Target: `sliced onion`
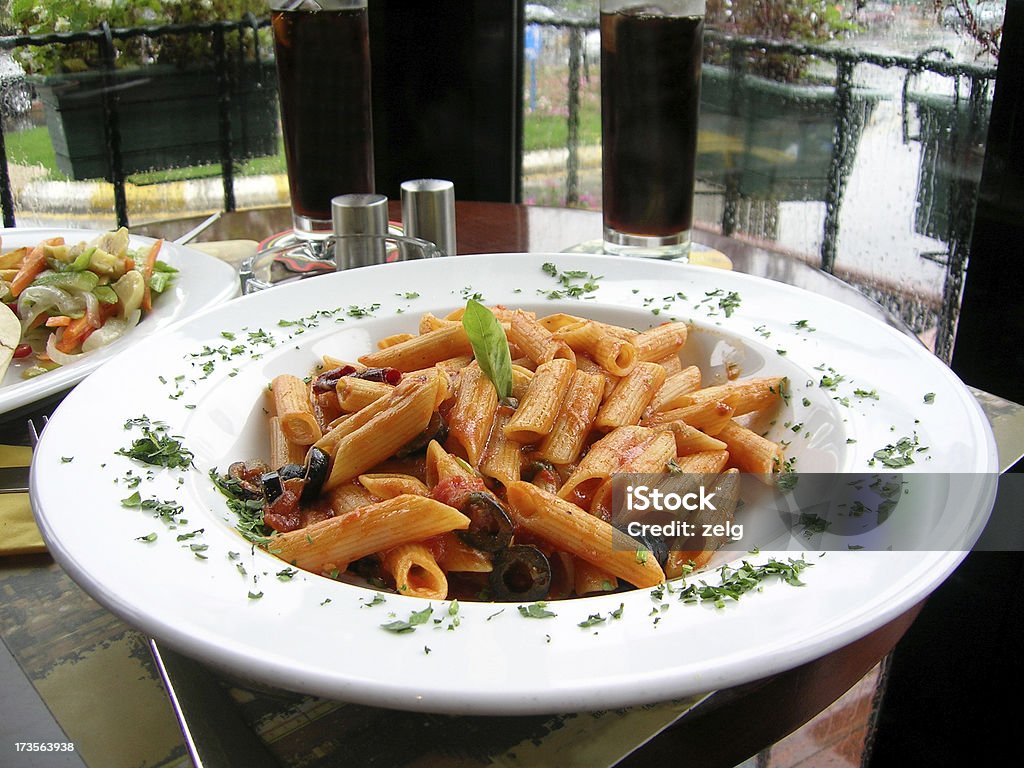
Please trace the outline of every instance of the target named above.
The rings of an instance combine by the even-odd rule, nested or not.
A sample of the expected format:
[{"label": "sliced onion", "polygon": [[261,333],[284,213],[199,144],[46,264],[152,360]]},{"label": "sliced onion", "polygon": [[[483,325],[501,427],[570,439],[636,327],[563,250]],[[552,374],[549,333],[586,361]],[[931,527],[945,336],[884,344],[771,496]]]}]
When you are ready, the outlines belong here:
[{"label": "sliced onion", "polygon": [[100,311],[99,300],[93,292],[89,291],[75,292],[84,300],[86,316],[90,325],[96,328],[100,327],[102,321]]},{"label": "sliced onion", "polygon": [[58,340],[58,332],[50,335],[47,341],[46,350],[48,357],[54,362],[62,366],[71,364],[83,358],[86,353],[72,354],[66,354],[57,349],[56,345]]},{"label": "sliced onion", "polygon": [[87,353],[109,344],[119,338],[138,323],[141,316],[141,310],[135,310],[129,314],[128,318],[110,317],[103,326],[88,336],[82,345],[83,352]]},{"label": "sliced onion", "polygon": [[49,313],[65,315],[82,311],[85,307],[85,300],[74,296],[58,288],[51,286],[31,286],[23,291],[18,298],[17,313],[22,323],[23,332],[29,328],[35,320],[42,314],[56,308],[57,312]]}]

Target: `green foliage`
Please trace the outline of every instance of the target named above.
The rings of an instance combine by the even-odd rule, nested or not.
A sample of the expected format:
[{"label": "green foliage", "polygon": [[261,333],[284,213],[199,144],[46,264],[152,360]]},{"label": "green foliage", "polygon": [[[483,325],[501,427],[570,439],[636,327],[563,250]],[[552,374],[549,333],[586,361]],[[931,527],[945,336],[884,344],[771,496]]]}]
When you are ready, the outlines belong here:
[{"label": "green foliage", "polygon": [[[14,0],[11,4],[11,31],[15,34],[43,34],[95,30],[104,22],[113,28],[183,24],[241,19],[247,12],[258,16],[267,14],[266,0]],[[168,35],[157,37],[140,37],[115,42],[117,67],[125,67],[153,63],[162,63],[181,66],[212,58],[210,36],[186,35]],[[93,41],[65,44],[25,47],[14,51],[15,56],[28,73],[47,75],[98,69],[102,64],[99,48]]]},{"label": "green foliage", "polygon": [[[843,38],[862,29],[850,16],[855,5],[844,6],[828,0],[707,0],[707,27],[734,34],[790,42],[820,44]],[[806,75],[807,58],[777,53],[751,55],[747,62],[748,71],[782,81],[791,82],[799,80]],[[711,49],[711,60],[717,63],[728,63],[728,51]]]}]

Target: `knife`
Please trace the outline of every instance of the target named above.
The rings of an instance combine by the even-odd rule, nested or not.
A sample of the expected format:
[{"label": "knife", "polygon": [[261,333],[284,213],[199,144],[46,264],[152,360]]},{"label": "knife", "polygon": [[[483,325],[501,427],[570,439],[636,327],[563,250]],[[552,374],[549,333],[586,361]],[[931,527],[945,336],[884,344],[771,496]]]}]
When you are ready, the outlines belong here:
[{"label": "knife", "polygon": [[29,472],[29,466],[16,466],[14,467],[0,467],[0,493],[26,493],[28,490]]}]

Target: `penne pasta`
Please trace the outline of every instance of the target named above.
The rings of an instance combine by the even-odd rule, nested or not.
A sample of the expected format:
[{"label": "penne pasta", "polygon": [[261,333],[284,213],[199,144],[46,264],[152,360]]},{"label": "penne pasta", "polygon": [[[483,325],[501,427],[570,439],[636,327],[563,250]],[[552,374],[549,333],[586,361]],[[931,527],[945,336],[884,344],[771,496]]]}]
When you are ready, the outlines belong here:
[{"label": "penne pasta", "polygon": [[537,452],[539,457],[554,464],[569,464],[576,461],[597,415],[604,389],[604,378],[576,370],[551,429],[539,446]]},{"label": "penne pasta", "polygon": [[717,433],[717,437],[726,443],[732,465],[744,472],[758,475],[763,481],[771,483],[773,475],[781,469],[784,459],[784,451],[780,444],[772,441],[731,420]]},{"label": "penne pasta", "polygon": [[448,417],[449,443],[475,467],[478,465],[491,430],[498,404],[498,397],[494,386],[477,364],[461,370],[458,394]]},{"label": "penne pasta", "polygon": [[395,498],[364,506],[295,531],[274,536],[268,546],[277,556],[301,569],[319,573],[343,572],[348,564],[363,557],[453,530],[463,530],[469,526],[469,519],[456,510],[432,499],[414,495],[403,495]]},{"label": "penne pasta", "polygon": [[[387,335],[355,364],[324,355],[311,382],[286,373],[271,380],[267,427],[270,464],[280,481],[275,487],[262,460],[234,463],[229,473],[248,494],[263,492],[263,527],[244,529],[269,551],[297,567],[322,575],[384,580],[385,589],[434,601],[487,595],[489,599],[529,601],[603,593],[627,586],[648,588],[707,564],[725,541],[720,535],[670,542],[668,560],[660,566],[652,550],[610,523],[614,511],[619,526],[642,513],[612,509],[613,475],[670,473],[673,492],[715,482],[716,507],[691,514],[691,523],[732,523],[741,470],[769,477],[782,467],[783,446],[756,434],[750,426],[768,421],[784,398],[785,378],[764,376],[702,388],[702,370],[680,363],[689,327],[679,321],[640,331],[564,313],[546,315],[496,306],[489,327],[472,326],[473,345],[462,324],[463,310],[422,315],[417,332]],[[491,375],[507,377],[508,369],[491,370],[495,360],[504,361],[505,343],[511,360],[511,398],[501,402]]]},{"label": "penne pasta", "polygon": [[391,367],[403,372],[407,372],[430,367],[451,358],[472,353],[472,346],[461,323],[451,323],[432,331],[413,337],[408,340],[360,357],[359,361],[368,367]]},{"label": "penne pasta", "polygon": [[393,389],[392,385],[347,376],[343,376],[338,381],[336,388],[338,407],[344,412],[354,412],[359,410],[379,399],[390,394]]},{"label": "penne pasta", "polygon": [[594,423],[596,429],[607,432],[617,427],[634,425],[638,424],[643,413],[665,381],[665,371],[659,364],[651,362],[640,362],[629,373],[619,380],[615,387],[602,404]]},{"label": "penne pasta", "polygon": [[275,411],[280,421],[281,428],[288,440],[302,446],[312,445],[321,438],[322,432],[313,413],[307,385],[300,379],[290,374],[281,374],[273,379],[271,386]]},{"label": "penne pasta", "polygon": [[521,310],[516,310],[512,315],[507,333],[509,342],[519,348],[522,354],[538,365],[557,358],[569,359],[575,361],[575,356],[572,349],[563,341],[556,340],[549,331],[538,322],[536,318]]},{"label": "penne pasta", "polygon": [[624,376],[630,372],[638,361],[638,351],[633,342],[610,332],[600,324],[590,321],[583,321],[575,324],[564,326],[553,334],[553,338],[564,341],[576,353],[585,353],[604,369],[617,376]]},{"label": "penne pasta", "polygon": [[521,482],[511,484],[507,489],[510,511],[516,523],[531,533],[589,563],[639,588],[652,587],[664,582],[664,572],[651,553],[637,542],[608,523],[593,516],[568,501],[546,492],[529,483]]},{"label": "penne pasta", "polygon": [[686,323],[679,321],[664,324],[642,332],[632,340],[637,350],[639,360],[646,361],[657,361],[672,355],[677,355],[686,342],[688,334],[688,327]]},{"label": "penne pasta", "polygon": [[[331,470],[324,487],[328,489],[354,478],[390,456],[422,432],[427,426],[434,411],[438,377],[406,379],[397,386],[392,394],[373,403],[371,407],[385,403],[369,420],[339,438],[334,448]],[[342,427],[354,422],[362,411],[343,423]]]},{"label": "penne pasta", "polygon": [[519,481],[522,453],[522,444],[508,436],[508,425],[510,421],[510,408],[499,407],[492,424],[492,428],[481,458],[479,469],[482,475],[496,480],[506,487],[510,482]]},{"label": "penne pasta", "polygon": [[556,359],[539,365],[515,411],[504,427],[504,433],[507,438],[523,445],[534,444],[549,433],[554,423],[563,400],[568,390],[575,371],[575,362],[565,359]]},{"label": "penne pasta", "polygon": [[269,421],[270,443],[270,467],[279,468],[287,464],[302,464],[306,453],[302,446],[289,440],[282,429],[279,416],[272,416]]},{"label": "penne pasta", "polygon": [[668,410],[690,404],[686,396],[699,389],[701,382],[701,372],[697,366],[690,366],[676,373],[668,375],[663,384],[655,394],[649,406],[649,411],[656,412]]},{"label": "penne pasta", "polygon": [[358,477],[359,484],[369,492],[372,496],[383,500],[406,494],[430,496],[430,488],[417,478],[411,475],[392,473],[379,473],[377,474],[363,474]]},{"label": "penne pasta", "polygon": [[430,548],[422,543],[411,543],[397,546],[383,553],[381,559],[382,568],[389,576],[399,594],[427,599],[442,600],[446,598],[448,591],[448,583],[444,572],[438,564]]}]

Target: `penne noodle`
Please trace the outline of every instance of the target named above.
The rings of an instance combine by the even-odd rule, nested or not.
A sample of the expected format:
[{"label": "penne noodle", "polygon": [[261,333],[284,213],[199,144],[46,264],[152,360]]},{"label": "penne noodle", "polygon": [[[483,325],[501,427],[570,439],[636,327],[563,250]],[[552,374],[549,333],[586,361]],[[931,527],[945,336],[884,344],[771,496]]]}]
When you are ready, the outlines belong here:
[{"label": "penne noodle", "polygon": [[643,413],[665,381],[665,371],[659,364],[651,362],[640,362],[629,373],[619,380],[612,392],[604,401],[597,415],[593,427],[606,433],[617,427],[638,424]]},{"label": "penne noodle", "polygon": [[363,506],[304,528],[274,536],[268,548],[282,559],[304,570],[321,573],[345,570],[348,564],[363,557],[453,530],[465,530],[469,525],[469,519],[456,510],[432,499],[414,495],[403,495],[395,498]]},{"label": "penne noodle", "polygon": [[638,361],[638,352],[632,341],[621,338],[607,331],[601,324],[590,321],[583,321],[573,325],[563,326],[552,337],[564,341],[576,353],[585,353],[604,369],[617,376],[624,376],[630,372]]},{"label": "penne noodle", "polygon": [[538,447],[537,453],[541,459],[560,465],[569,464],[577,460],[600,406],[604,388],[604,378],[577,370],[573,375],[571,382],[551,429]]},{"label": "penne noodle", "polygon": [[575,356],[572,349],[565,343],[554,338],[551,333],[545,328],[533,317],[521,310],[516,310],[512,315],[507,333],[509,342],[517,347],[525,356],[538,365],[553,359],[567,359],[575,361]]},{"label": "penne noodle", "polygon": [[[557,313],[540,318],[537,322],[553,333],[565,327],[588,321],[586,318],[562,313]],[[639,333],[632,329],[592,320],[588,322],[596,323],[601,329],[610,334],[626,340],[634,339]]]},{"label": "penne noodle", "polygon": [[678,354],[674,353],[656,361],[666,370],[667,375],[671,376],[683,370],[682,363]]},{"label": "penne noodle", "polygon": [[522,445],[534,444],[550,432],[575,372],[575,362],[565,359],[556,359],[539,365],[515,411],[504,427],[505,437]]},{"label": "penne noodle", "polygon": [[378,349],[383,349],[402,342],[408,341],[414,337],[414,335],[409,333],[399,333],[380,339],[377,343]]},{"label": "penne noodle", "polygon": [[784,451],[780,444],[770,440],[731,420],[715,435],[726,443],[732,465],[744,472],[758,475],[764,482],[771,483],[774,474],[781,470],[784,460]]},{"label": "penne noodle", "polygon": [[677,458],[673,468],[676,473],[699,475],[716,475],[724,470],[730,460],[730,453],[726,450],[714,450],[700,452]]},{"label": "penne noodle", "polygon": [[680,349],[685,345],[688,334],[688,327],[686,323],[681,321],[677,321],[664,324],[642,332],[633,340],[638,352],[638,359],[645,361],[657,361],[672,355],[677,355]]},{"label": "penne noodle", "polygon": [[390,394],[395,387],[385,383],[366,380],[348,376],[342,376],[336,385],[337,401],[341,411],[351,413],[359,410],[379,399]]},{"label": "penne noodle", "polygon": [[302,446],[289,440],[282,429],[279,417],[274,416],[269,419],[270,447],[269,453],[270,459],[269,466],[275,470],[287,464],[300,464],[304,462],[306,452]]},{"label": "penne noodle", "polygon": [[519,480],[522,455],[522,443],[508,437],[508,425],[510,421],[510,409],[499,406],[493,422],[492,428],[481,458],[479,469],[482,475],[495,479],[503,485]]},{"label": "penne noodle", "polygon": [[276,415],[280,420],[281,429],[290,441],[303,446],[312,445],[321,438],[322,433],[311,406],[308,387],[301,379],[289,374],[280,374],[272,380],[271,387]]},{"label": "penne noodle", "polygon": [[533,368],[522,366],[513,362],[512,369],[513,378],[512,391],[512,397],[519,401],[524,398],[534,374]]},{"label": "penne noodle", "polygon": [[443,482],[452,478],[458,478],[469,483],[480,483],[480,478],[468,464],[449,453],[436,441],[431,441],[428,445],[426,456],[425,470],[426,482],[429,487],[433,489]]},{"label": "penne noodle", "polygon": [[323,355],[321,367],[323,371],[332,370],[336,368],[352,367],[358,372],[366,370],[366,366],[358,362],[344,360],[328,355]]},{"label": "penne noodle", "polygon": [[680,421],[664,423],[664,428],[671,432],[675,438],[676,448],[676,455],[680,457],[703,452],[726,450],[727,446],[724,442]]},{"label": "penne noodle", "polygon": [[383,553],[381,560],[381,566],[390,576],[399,594],[427,599],[442,600],[447,597],[448,583],[445,574],[438,564],[430,548],[422,543],[412,543],[397,546]]},{"label": "penne noodle", "polygon": [[429,496],[431,491],[422,481],[411,475],[392,473],[359,474],[358,481],[372,496],[378,499],[387,499],[406,494]]},{"label": "penne noodle", "polygon": [[479,463],[491,430],[498,404],[498,397],[494,386],[477,364],[468,367],[461,372],[458,393],[455,402],[448,415],[449,444],[465,457],[471,466],[476,467]]},{"label": "penne noodle", "polygon": [[664,582],[664,573],[652,554],[633,539],[604,521],[594,517],[570,502],[541,490],[532,484],[520,481],[507,487],[510,514],[516,524],[559,549],[570,553],[639,588],[652,587]]},{"label": "penne noodle", "polygon": [[[624,471],[624,467],[637,465],[637,458],[643,456],[648,450],[652,450],[651,456],[662,456],[674,452],[674,439],[670,433],[638,426],[619,428],[609,433],[591,446],[589,451],[559,490],[558,496],[572,501],[582,507],[588,507],[595,491],[616,472]],[[666,458],[652,471],[662,471],[668,459]],[[644,466],[654,466],[655,462],[646,460]],[[645,471],[638,468],[632,471]]]},{"label": "penne noodle", "polygon": [[472,346],[461,323],[452,323],[433,331],[417,336],[405,341],[360,357],[360,362],[369,367],[391,367],[404,372],[433,367],[438,363],[455,357],[472,353]]},{"label": "penne noodle", "polygon": [[710,491],[715,495],[714,509],[699,509],[687,520],[693,524],[696,535],[684,541],[676,542],[669,551],[665,567],[666,577],[670,579],[677,578],[697,569],[705,567],[716,552],[730,540],[724,534],[704,536],[705,526],[713,526],[708,530],[715,531],[714,526],[725,526],[733,521],[739,498],[740,483],[739,470],[731,469],[718,476]]},{"label": "penne noodle", "polygon": [[[324,487],[328,489],[358,476],[389,457],[421,433],[427,426],[434,411],[438,377],[407,379],[400,383],[390,395],[371,404],[370,408],[383,404],[372,417],[340,438],[334,447],[331,470]],[[355,422],[364,411],[360,411],[341,425],[339,429]]]},{"label": "penne noodle", "polygon": [[663,426],[672,422],[681,422],[701,430],[712,436],[716,435],[727,423],[731,422],[733,414],[733,408],[724,402],[709,401],[705,403],[686,406],[652,414],[641,421],[642,426],[653,427]]},{"label": "penne noodle", "polygon": [[701,382],[701,372],[697,366],[690,366],[674,374],[668,375],[663,384],[655,394],[649,406],[650,411],[655,412],[668,410],[689,404],[685,397],[700,388]]},{"label": "penne noodle", "polygon": [[453,533],[448,532],[432,538],[432,549],[439,566],[446,572],[488,573],[492,571],[493,567],[490,555],[467,545]]},{"label": "penne noodle", "polygon": [[326,493],[328,505],[336,517],[358,508],[370,504],[375,501],[370,492],[362,486],[354,482],[348,482],[337,486]]},{"label": "penne noodle", "polygon": [[786,385],[786,379],[782,377],[763,377],[714,386],[697,390],[688,394],[680,403],[681,407],[705,404],[709,402],[723,402],[733,408],[733,416],[738,416],[757,411],[776,405],[781,401]]}]

